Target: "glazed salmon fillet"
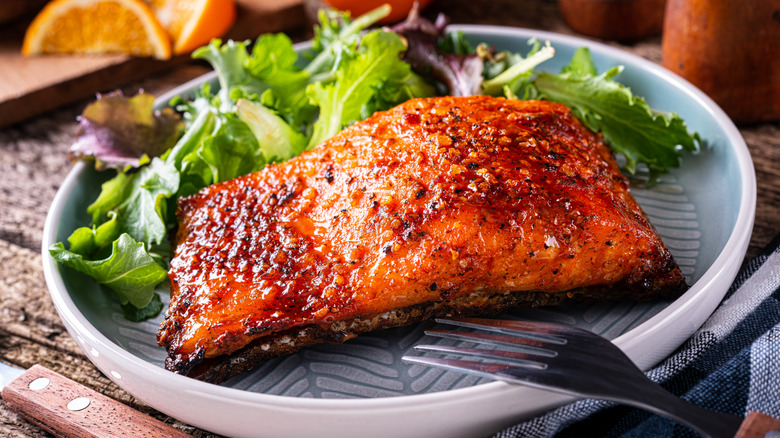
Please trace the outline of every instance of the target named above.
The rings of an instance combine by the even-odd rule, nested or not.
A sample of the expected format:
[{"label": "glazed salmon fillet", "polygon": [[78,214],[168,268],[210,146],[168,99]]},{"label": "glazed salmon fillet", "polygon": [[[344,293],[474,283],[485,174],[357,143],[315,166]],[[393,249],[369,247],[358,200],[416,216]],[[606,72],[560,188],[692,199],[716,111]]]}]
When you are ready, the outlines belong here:
[{"label": "glazed salmon fillet", "polygon": [[263,361],[320,342],[341,342],[368,330],[403,325],[438,316],[494,313],[520,306],[558,305],[569,301],[644,300],[675,297],[688,287],[678,265],[633,197],[613,155],[601,138],[584,127],[564,105],[540,101],[524,101],[482,96],[416,99],[358,122],[313,149],[282,164],[269,165],[264,170],[209,187],[179,202],[176,248],[170,269],[171,301],[158,335],[158,343],[168,351],[166,366],[173,371],[217,383]]}]

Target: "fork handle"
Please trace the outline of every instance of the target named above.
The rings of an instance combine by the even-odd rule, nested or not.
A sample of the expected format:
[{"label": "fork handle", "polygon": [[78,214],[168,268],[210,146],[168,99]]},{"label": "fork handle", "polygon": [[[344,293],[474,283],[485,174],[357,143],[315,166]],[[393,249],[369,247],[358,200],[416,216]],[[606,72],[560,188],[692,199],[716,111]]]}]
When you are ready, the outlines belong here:
[{"label": "fork handle", "polygon": [[[671,418],[688,425],[706,436],[717,438],[769,438],[770,431],[778,434],[771,437],[780,436],[780,420],[760,412],[750,412],[744,420],[735,415],[708,410],[687,402],[673,395],[659,386],[658,389],[671,397],[663,399],[656,395],[652,403],[643,404],[634,402],[630,403],[638,407],[642,407],[663,416]],[[654,403],[661,407],[653,407]]]},{"label": "fork handle", "polygon": [[734,438],[763,438],[768,436],[769,432],[775,432],[780,434],[780,419],[775,418],[759,412],[750,412],[742,424]]},{"label": "fork handle", "polygon": [[[740,430],[743,423],[743,419],[735,415],[717,412],[700,407],[684,400],[656,385],[642,386],[642,397],[638,397],[634,394],[624,398],[616,397],[608,397],[614,401],[631,405],[648,410],[655,413],[688,425],[706,436],[714,438],[733,438]],[[746,438],[754,435],[745,435]]]}]

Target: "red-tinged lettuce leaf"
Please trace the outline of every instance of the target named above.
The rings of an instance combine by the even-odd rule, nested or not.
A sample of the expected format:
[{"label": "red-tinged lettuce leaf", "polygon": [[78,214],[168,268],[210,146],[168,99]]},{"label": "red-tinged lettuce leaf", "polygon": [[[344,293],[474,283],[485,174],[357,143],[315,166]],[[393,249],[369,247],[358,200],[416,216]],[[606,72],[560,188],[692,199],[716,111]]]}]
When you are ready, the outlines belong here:
[{"label": "red-tinged lettuce leaf", "polygon": [[155,96],[142,92],[128,99],[119,90],[105,95],[99,95],[96,101],[87,106],[80,117],[76,140],[69,151],[70,159],[94,158],[96,169],[100,170],[108,168],[126,169],[130,167],[137,167],[148,161],[148,158],[158,156],[174,145],[183,132],[184,126],[180,116],[171,108],[166,108],[161,111],[155,111],[153,107]]},{"label": "red-tinged lettuce leaf", "polygon": [[404,55],[404,60],[409,63],[414,71],[424,75],[428,75],[443,84],[447,89],[447,94],[455,96],[465,96],[481,94],[481,85],[483,78],[484,62],[476,53],[454,53],[440,49],[440,44],[445,38],[445,34],[448,21],[444,15],[440,15],[435,24],[420,16],[415,6],[411,11],[407,20],[400,24],[395,26],[392,30],[406,39],[408,47]]}]

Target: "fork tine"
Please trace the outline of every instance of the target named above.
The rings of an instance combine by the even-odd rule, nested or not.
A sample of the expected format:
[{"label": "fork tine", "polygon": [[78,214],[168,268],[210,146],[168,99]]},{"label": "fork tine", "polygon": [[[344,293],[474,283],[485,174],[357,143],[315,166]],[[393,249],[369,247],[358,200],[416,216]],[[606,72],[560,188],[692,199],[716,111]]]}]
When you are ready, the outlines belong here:
[{"label": "fork tine", "polygon": [[474,348],[460,347],[441,345],[417,345],[413,347],[417,350],[437,353],[479,357],[483,358],[500,359],[511,361],[511,365],[542,369],[547,369],[547,364],[534,360],[534,355],[516,351],[498,350],[493,350]]},{"label": "fork tine", "polygon": [[441,330],[427,330],[423,333],[430,336],[455,340],[471,342],[481,344],[499,346],[507,346],[515,348],[527,353],[540,356],[553,357],[558,353],[541,347],[546,343],[535,339],[529,339],[512,336],[494,334],[474,333],[453,331]]},{"label": "fork tine", "polygon": [[[422,356],[403,356],[402,360],[409,362],[472,375],[489,378],[501,381],[507,381],[515,383],[519,383],[532,388],[544,389],[569,395],[581,396],[578,392],[569,389],[547,384],[536,378],[550,372],[536,367],[523,367],[514,365],[480,362],[455,359],[438,358]],[[503,373],[509,370],[509,374]]]},{"label": "fork tine", "polygon": [[496,378],[496,373],[506,369],[511,365],[462,360],[454,359],[438,358],[422,356],[405,356],[401,358],[408,362],[416,363],[424,365],[437,367],[447,370],[452,370],[477,375],[484,377]]},{"label": "fork tine", "polygon": [[444,318],[436,319],[436,322],[467,328],[478,329],[524,337],[530,339],[536,339],[541,341],[563,345],[567,343],[567,340],[556,335],[571,330],[580,330],[574,327],[569,327],[551,323],[528,321],[503,320],[484,318],[474,318],[464,317],[462,318]]}]

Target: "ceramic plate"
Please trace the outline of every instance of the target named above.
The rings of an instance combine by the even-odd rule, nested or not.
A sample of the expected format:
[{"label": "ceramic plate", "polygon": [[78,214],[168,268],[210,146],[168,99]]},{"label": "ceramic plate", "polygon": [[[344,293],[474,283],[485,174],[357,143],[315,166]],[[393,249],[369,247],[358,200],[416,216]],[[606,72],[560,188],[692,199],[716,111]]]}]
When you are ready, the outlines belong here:
[{"label": "ceramic plate", "polygon": [[[122,388],[160,411],[195,426],[224,435],[278,437],[306,436],[335,437],[363,436],[382,437],[484,436],[525,417],[566,401],[565,396],[403,363],[399,358],[424,338],[422,325],[371,333],[339,346],[318,346],[266,364],[256,371],[217,386],[170,373],[161,367],[166,353],[155,345],[155,334],[161,318],[137,324],[125,321],[112,295],[82,275],[56,265],[46,250],[55,242],[65,240],[72,230],[90,222],[84,209],[96,196],[104,176],[79,163],[70,173],[57,194],[46,221],[43,245],[43,264],[52,299],[71,335],[96,366]],[[454,26],[474,42],[484,41],[500,48],[526,53],[530,36],[551,41],[557,56],[542,67],[557,72],[579,46],[589,46],[600,72],[619,63],[626,67],[618,79],[659,110],[678,112],[707,143],[701,154],[685,155],[683,167],[663,177],[651,190],[636,184],[632,190],[673,253],[692,287],[674,302],[624,303],[522,311],[512,316],[557,321],[585,327],[609,337],[645,370],[669,354],[695,331],[719,304],[742,262],[751,235],[755,206],[755,176],[748,150],[737,129],[720,108],[696,88],[653,63],[614,48],[573,37],[523,29],[477,26]],[[188,94],[214,76],[208,75],[173,91]]]}]

